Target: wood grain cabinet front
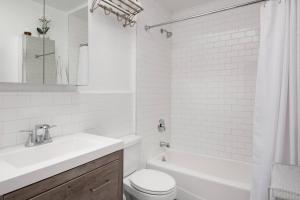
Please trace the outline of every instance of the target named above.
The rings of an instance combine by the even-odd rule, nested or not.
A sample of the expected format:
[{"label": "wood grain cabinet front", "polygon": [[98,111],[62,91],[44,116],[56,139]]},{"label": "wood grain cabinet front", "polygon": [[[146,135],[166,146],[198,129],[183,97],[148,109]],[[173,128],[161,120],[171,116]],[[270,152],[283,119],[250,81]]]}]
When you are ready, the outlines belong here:
[{"label": "wood grain cabinet front", "polygon": [[84,175],[64,184],[30,199],[31,200],[119,200],[118,189],[118,184],[120,174],[118,169],[119,161],[116,161],[106,166],[102,167]]},{"label": "wood grain cabinet front", "polygon": [[[71,170],[42,181],[31,185],[3,196],[3,200],[122,200],[123,190],[123,152],[120,151],[107,156],[78,167]],[[69,180],[65,180],[67,176]],[[63,178],[64,182],[61,181]]]}]

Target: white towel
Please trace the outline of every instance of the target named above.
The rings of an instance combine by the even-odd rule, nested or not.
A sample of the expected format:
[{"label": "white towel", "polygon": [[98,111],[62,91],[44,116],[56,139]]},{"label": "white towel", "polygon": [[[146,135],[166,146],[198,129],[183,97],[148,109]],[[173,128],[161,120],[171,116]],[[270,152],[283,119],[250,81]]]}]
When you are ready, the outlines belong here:
[{"label": "white towel", "polygon": [[81,46],[79,50],[79,56],[78,67],[77,84],[80,85],[88,85],[89,79],[89,59],[88,46]]},{"label": "white towel", "polygon": [[63,85],[67,85],[68,83],[68,74],[67,69],[66,69],[60,56],[59,55],[56,61],[57,69],[57,84]]}]

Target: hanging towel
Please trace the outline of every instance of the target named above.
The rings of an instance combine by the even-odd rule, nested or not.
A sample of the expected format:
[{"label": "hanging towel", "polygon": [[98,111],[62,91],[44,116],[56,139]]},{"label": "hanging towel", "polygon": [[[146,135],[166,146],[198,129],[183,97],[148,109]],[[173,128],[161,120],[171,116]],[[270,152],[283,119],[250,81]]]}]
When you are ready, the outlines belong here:
[{"label": "hanging towel", "polygon": [[79,53],[78,67],[77,84],[80,85],[88,85],[89,77],[89,70],[88,65],[89,67],[88,56],[89,58],[88,50],[88,46],[82,46],[81,48],[80,46]]},{"label": "hanging towel", "polygon": [[66,68],[60,56],[59,55],[56,62],[57,68],[57,84],[62,85],[67,85],[68,83],[68,73]]}]

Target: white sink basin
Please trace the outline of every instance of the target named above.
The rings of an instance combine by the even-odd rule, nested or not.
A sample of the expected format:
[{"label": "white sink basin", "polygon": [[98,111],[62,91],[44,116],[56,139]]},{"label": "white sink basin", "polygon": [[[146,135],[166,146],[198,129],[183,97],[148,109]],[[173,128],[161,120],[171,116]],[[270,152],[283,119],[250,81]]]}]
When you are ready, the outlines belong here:
[{"label": "white sink basin", "polygon": [[52,143],[42,145],[30,148],[21,146],[0,150],[0,196],[28,185],[55,175],[86,163],[114,152],[123,149],[123,144],[121,140],[114,139],[83,133],[76,134],[55,138]]},{"label": "white sink basin", "polygon": [[20,168],[25,167],[36,164],[70,154],[82,151],[100,147],[104,145],[96,141],[85,139],[82,134],[75,137],[68,137],[59,140],[52,143],[42,145],[31,148],[24,148],[16,152],[8,153],[0,158],[15,167]]}]

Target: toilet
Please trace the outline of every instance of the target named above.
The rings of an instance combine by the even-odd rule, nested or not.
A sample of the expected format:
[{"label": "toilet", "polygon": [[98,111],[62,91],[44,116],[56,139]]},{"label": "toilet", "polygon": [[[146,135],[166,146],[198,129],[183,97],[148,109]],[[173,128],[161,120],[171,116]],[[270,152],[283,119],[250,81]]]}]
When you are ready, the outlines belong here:
[{"label": "toilet", "polygon": [[140,164],[141,136],[132,135],[121,138],[124,142],[124,180],[123,178],[124,192],[127,200],[172,200],[176,199],[176,182],[174,178],[166,173],[155,170],[149,169],[139,169]]}]

